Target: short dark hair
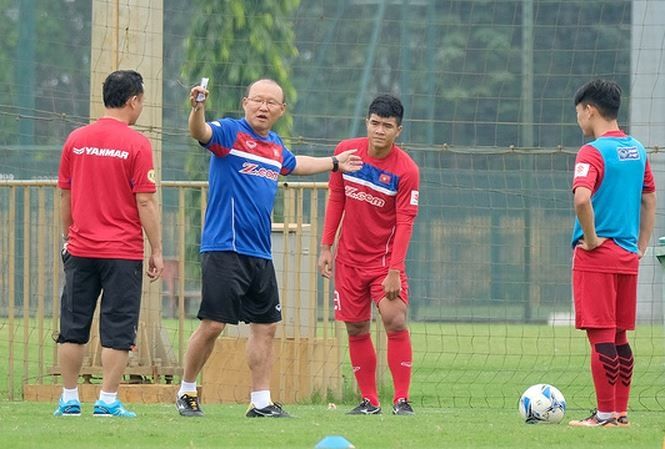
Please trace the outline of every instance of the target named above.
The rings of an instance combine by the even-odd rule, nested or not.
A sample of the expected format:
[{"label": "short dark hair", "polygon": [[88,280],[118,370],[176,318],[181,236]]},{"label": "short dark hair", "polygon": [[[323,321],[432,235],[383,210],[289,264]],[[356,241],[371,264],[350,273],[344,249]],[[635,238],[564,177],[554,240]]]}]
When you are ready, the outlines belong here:
[{"label": "short dark hair", "polygon": [[103,84],[103,99],[105,107],[110,108],[122,108],[130,97],[143,94],[144,90],[142,77],[138,72],[131,70],[117,70],[108,75]]},{"label": "short dark hair", "polygon": [[404,109],[400,100],[395,96],[387,94],[376,96],[369,106],[367,117],[369,118],[373,113],[380,117],[387,118],[395,117],[398,125],[401,125],[403,117]]},{"label": "short dark hair", "polygon": [[600,79],[594,79],[581,86],[576,92],[574,96],[574,102],[575,106],[581,103],[585,105],[591,105],[597,108],[602,117],[609,119],[616,119],[621,102],[622,88],[615,82],[610,80]]}]

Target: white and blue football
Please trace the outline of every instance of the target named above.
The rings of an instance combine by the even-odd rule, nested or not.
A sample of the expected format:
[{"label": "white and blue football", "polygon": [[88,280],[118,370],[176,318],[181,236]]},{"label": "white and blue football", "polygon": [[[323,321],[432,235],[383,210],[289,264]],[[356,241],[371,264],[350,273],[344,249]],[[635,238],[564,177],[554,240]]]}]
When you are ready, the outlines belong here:
[{"label": "white and blue football", "polygon": [[519,402],[519,410],[520,414],[526,423],[532,424],[539,423],[557,423],[561,422],[565,414],[566,408],[565,398],[557,388],[548,384],[538,384],[530,387],[521,395]]}]

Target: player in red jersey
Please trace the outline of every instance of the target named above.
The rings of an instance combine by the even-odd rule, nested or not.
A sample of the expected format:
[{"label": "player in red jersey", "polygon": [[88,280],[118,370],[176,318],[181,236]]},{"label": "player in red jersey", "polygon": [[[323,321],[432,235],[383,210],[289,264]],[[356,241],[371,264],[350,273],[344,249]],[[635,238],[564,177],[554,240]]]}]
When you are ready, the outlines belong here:
[{"label": "player in red jersey", "polygon": [[627,413],[634,361],[626,331],[635,329],[638,268],[639,260],[645,252],[655,223],[655,184],[646,151],[640,142],[620,131],[617,119],[621,96],[621,88],[613,81],[595,79],[580,87],[574,97],[578,123],[584,135],[595,139],[582,147],[577,154],[572,188],[576,215],[572,243],[574,249],[572,273],[576,328],[585,330],[591,347],[591,370],[597,401],[597,409],[588,418],[570,421],[569,425],[576,427],[612,427],[629,425]]},{"label": "player in red jersey", "polygon": [[349,349],[353,370],[361,392],[362,402],[348,414],[377,414],[381,412],[376,383],[376,354],[370,333],[371,305],[376,304],[388,337],[387,354],[394,385],[393,414],[410,416],[414,413],[409,401],[412,361],[411,339],[407,325],[408,289],[405,260],[418,208],[419,170],[415,162],[400,148],[394,144],[402,129],[403,107],[400,100],[390,95],[382,95],[375,98],[370,105],[366,121],[368,137],[345,140],[338,143],[335,154],[355,148],[363,161],[363,168],[355,173],[331,173],[329,183],[330,194],[327,206],[318,267],[322,276],[329,278],[332,273],[333,257],[331,249],[339,227],[340,233],[335,255],[334,274],[334,303],[336,320],[345,322],[349,338]]},{"label": "player in red jersey", "polygon": [[144,252],[143,229],[152,247],[147,274],[152,281],[159,278],[163,268],[158,206],[154,196],[156,189],[151,145],[148,139],[129,127],[137,121],[143,109],[144,94],[143,79],[139,73],[127,70],[113,72],[104,80],[103,91],[105,115],[94,123],[75,130],[68,136],[63,148],[58,176],[58,186],[61,190],[62,219],[65,243],[62,253],[65,275],[65,286],[62,294],[58,357],[63,379],[63,390],[55,416],[78,416],[81,412],[77,383],[99,294],[103,291],[100,318],[100,334],[102,349],[103,381],[99,399],[94,406],[93,415],[132,417],[137,415],[126,409],[117,398],[118,387],[128,360],[128,353],[134,346],[140,306]]}]

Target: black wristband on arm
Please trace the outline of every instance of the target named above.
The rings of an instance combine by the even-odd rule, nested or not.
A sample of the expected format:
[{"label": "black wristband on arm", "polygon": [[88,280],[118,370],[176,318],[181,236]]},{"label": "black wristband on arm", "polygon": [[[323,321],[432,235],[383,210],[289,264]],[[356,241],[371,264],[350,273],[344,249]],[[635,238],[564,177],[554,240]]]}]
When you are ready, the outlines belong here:
[{"label": "black wristband on arm", "polygon": [[335,155],[331,157],[333,165],[331,172],[337,172],[339,169],[339,162]]}]

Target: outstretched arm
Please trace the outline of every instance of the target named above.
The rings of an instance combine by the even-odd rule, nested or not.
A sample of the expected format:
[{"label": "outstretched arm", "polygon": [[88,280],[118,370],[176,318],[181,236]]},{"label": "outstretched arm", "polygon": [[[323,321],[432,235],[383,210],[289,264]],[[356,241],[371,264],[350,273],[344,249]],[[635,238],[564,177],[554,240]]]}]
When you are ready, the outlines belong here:
[{"label": "outstretched arm", "polygon": [[357,150],[348,150],[332,157],[322,157],[296,156],[296,168],[290,173],[297,175],[311,175],[333,170],[335,157],[337,159],[339,170],[344,173],[358,171],[362,166],[362,159],[358,156],[354,154]]}]

